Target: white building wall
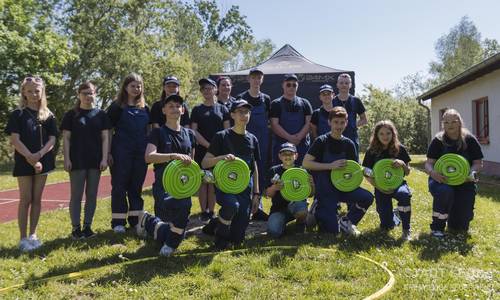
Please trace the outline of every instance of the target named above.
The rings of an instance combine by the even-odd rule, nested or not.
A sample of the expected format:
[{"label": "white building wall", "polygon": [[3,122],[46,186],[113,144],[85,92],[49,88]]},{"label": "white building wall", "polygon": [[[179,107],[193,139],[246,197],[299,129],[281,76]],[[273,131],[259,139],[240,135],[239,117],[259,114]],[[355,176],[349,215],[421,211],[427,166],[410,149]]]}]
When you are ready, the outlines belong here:
[{"label": "white building wall", "polygon": [[473,120],[472,109],[472,101],[488,96],[489,124],[489,137],[490,143],[482,146],[483,153],[485,157],[484,159],[488,161],[500,163],[500,70],[495,71],[477,79],[454,89],[438,96],[432,99],[431,106],[431,128],[433,137],[440,129],[439,118],[439,111],[444,108],[453,108],[458,110],[464,120],[466,126],[472,133],[472,124]]}]

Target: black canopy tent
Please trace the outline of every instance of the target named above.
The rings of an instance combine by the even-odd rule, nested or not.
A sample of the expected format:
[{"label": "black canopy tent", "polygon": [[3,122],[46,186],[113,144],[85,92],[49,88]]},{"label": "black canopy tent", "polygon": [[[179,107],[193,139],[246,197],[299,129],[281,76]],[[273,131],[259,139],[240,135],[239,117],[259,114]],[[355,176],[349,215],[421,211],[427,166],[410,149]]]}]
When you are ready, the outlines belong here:
[{"label": "black canopy tent", "polygon": [[[321,105],[319,98],[319,87],[324,84],[328,84],[332,85],[337,93],[336,83],[338,75],[344,73],[348,73],[352,79],[351,95],[355,92],[355,75],[354,71],[349,71],[336,69],[317,64],[307,59],[291,46],[287,44],[272,55],[269,59],[256,66],[263,71],[265,75],[263,84],[260,90],[270,95],[272,100],[282,95],[282,83],[284,74],[295,73],[299,79],[299,85],[298,96],[308,99],[315,109]],[[238,71],[210,75],[211,79],[216,79],[221,76],[226,76],[230,77],[233,83],[232,95],[235,96],[249,88],[247,78],[250,68]]]}]

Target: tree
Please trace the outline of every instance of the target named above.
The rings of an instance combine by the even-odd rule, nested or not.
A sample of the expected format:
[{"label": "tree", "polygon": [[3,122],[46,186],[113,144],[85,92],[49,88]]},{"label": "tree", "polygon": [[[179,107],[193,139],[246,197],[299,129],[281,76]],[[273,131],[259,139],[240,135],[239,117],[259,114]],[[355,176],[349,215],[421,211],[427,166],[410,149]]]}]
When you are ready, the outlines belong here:
[{"label": "tree", "polygon": [[472,21],[465,15],[456,26],[451,29],[449,33],[439,38],[435,46],[435,50],[439,61],[434,61],[430,63],[430,73],[433,77],[433,85],[441,84],[459,74],[468,68],[480,62],[493,54],[498,52],[500,48],[497,41],[488,39],[482,42],[480,33]]}]

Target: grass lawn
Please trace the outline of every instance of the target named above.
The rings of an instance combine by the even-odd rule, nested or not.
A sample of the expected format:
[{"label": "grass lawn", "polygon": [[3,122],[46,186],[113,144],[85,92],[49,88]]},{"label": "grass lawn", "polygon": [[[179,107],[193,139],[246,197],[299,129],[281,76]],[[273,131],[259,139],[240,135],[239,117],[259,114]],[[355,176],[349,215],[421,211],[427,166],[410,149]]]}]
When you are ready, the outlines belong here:
[{"label": "grass lawn", "polygon": [[[230,298],[269,299],[314,298],[330,299],[341,298],[358,299],[367,296],[383,287],[389,276],[380,268],[356,256],[358,254],[368,257],[388,267],[395,275],[396,283],[391,291],[385,295],[385,299],[499,299],[500,287],[500,230],[497,214],[500,210],[500,181],[491,179],[480,185],[475,207],[475,217],[471,225],[470,235],[450,234],[441,241],[428,236],[432,201],[427,189],[427,175],[414,169],[407,180],[413,191],[412,206],[412,224],[415,240],[403,244],[399,239],[401,232],[400,226],[386,235],[378,230],[379,219],[373,204],[358,227],[363,233],[360,238],[313,233],[295,234],[293,223],[289,225],[288,236],[273,241],[260,232],[250,235],[242,247],[246,251],[196,256],[183,254],[211,251],[211,238],[203,235],[192,234],[182,243],[176,256],[169,258],[157,257],[160,245],[151,240],[140,240],[132,232],[119,236],[110,231],[110,199],[99,201],[94,223],[98,236],[87,241],[73,241],[68,237],[71,229],[68,210],[64,209],[42,214],[38,234],[45,245],[33,254],[20,254],[17,249],[18,237],[17,222],[0,223],[0,288],[28,281],[71,272],[85,271],[85,275],[76,279],[59,280],[31,286],[0,295],[1,299],[28,298],[170,298],[210,298],[223,299]],[[148,189],[145,193],[146,209],[152,211],[153,198]],[[412,156],[414,168],[423,165],[424,156]],[[2,188],[16,188],[6,183],[8,176],[1,174],[0,179]],[[193,198],[193,216],[200,212],[197,199]],[[261,249],[270,246],[298,246],[294,248]],[[60,176],[58,182],[66,177],[63,173],[57,172],[48,177]],[[268,209],[270,200],[264,201]]]}]

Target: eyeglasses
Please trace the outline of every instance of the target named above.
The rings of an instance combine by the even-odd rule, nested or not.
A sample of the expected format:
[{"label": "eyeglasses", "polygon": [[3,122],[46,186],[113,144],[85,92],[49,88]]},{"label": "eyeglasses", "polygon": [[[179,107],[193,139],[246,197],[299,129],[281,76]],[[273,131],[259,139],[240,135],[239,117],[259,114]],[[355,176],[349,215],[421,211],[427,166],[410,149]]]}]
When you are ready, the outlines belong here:
[{"label": "eyeglasses", "polygon": [[287,82],[286,87],[291,87],[295,88],[299,85],[296,83],[288,83]]},{"label": "eyeglasses", "polygon": [[454,121],[449,122],[451,121],[443,121],[443,124],[446,125],[457,124],[460,122],[457,120],[452,120]]},{"label": "eyeglasses", "polygon": [[26,77],[24,80],[24,81],[29,82],[43,82],[42,78],[38,77],[28,76],[30,77]]}]

